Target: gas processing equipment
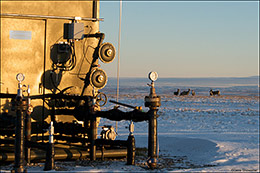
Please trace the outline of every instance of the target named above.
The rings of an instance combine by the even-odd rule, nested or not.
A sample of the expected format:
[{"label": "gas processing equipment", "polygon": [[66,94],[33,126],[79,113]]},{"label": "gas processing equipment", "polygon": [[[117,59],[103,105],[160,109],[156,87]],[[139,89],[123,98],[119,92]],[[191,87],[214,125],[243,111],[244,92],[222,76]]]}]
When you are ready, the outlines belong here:
[{"label": "gas processing equipment", "polygon": [[[14,171],[19,172],[24,172],[24,166],[31,162],[45,162],[45,170],[50,170],[54,168],[55,160],[65,160],[88,159],[93,160],[114,157],[127,157],[127,164],[135,165],[135,144],[133,123],[130,124],[128,138],[124,140],[116,140],[117,135],[113,126],[109,125],[103,126],[101,133],[97,134],[100,117],[115,121],[128,120],[132,122],[147,121],[149,125],[147,162],[149,168],[156,168],[158,155],[157,150],[157,111],[161,104],[160,99],[155,92],[154,82],[158,76],[156,72],[149,72],[150,85],[150,91],[144,99],[145,106],[150,109],[146,113],[139,108],[112,100],[108,103],[108,99],[105,93],[98,91],[106,86],[108,77],[105,71],[100,68],[100,64],[107,65],[116,58],[116,48],[110,43],[104,42],[105,34],[99,31],[99,22],[104,20],[99,17],[100,1],[1,1],[1,42],[0,73],[0,103],[1,107],[0,120],[0,162],[14,162]],[[120,110],[118,106],[108,110],[101,110],[105,104],[113,104],[129,107],[133,111],[125,112]]]}]

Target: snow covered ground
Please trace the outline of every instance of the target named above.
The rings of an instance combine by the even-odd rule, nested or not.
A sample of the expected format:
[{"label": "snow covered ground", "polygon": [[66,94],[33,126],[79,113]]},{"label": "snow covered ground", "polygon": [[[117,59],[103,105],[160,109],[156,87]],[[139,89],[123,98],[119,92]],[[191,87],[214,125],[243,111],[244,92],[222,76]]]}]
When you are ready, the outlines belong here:
[{"label": "snow covered ground", "polygon": [[[244,171],[253,172],[259,172],[259,96],[236,96],[232,95],[216,96],[212,97],[208,96],[192,96],[180,97],[174,96],[162,95],[162,105],[158,113],[160,116],[158,120],[159,159],[158,168],[152,171],[181,171],[224,172]],[[146,149],[148,145],[148,135],[147,137],[148,126],[147,122],[135,123],[135,131],[136,145],[139,151],[137,157],[135,166],[131,166],[125,165],[126,160],[112,160],[89,162],[91,161],[60,162],[56,162],[57,171],[81,172],[82,171],[112,172],[131,171],[151,171],[146,169]],[[143,100],[145,95],[133,94],[121,96],[121,102],[137,106],[143,106]],[[118,123],[118,139],[127,139],[129,121],[122,121]],[[43,164],[37,164],[28,168],[28,172],[39,171],[43,170]],[[102,118],[101,125],[108,124],[114,125],[116,123]],[[10,170],[10,166],[4,166],[0,169],[3,172]],[[114,107],[114,104],[108,103],[105,109]],[[121,107],[122,110],[130,110],[125,108]],[[111,95],[109,99],[114,99]],[[144,108],[145,112],[148,109]]]}]

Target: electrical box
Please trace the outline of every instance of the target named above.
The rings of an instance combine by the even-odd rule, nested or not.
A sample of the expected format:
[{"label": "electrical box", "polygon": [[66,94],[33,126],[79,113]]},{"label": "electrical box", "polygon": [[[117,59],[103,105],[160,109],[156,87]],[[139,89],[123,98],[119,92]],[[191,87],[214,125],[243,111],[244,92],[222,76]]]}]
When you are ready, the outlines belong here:
[{"label": "electrical box", "polygon": [[66,39],[83,39],[84,31],[84,23],[65,23],[64,26],[64,33],[63,38]]}]

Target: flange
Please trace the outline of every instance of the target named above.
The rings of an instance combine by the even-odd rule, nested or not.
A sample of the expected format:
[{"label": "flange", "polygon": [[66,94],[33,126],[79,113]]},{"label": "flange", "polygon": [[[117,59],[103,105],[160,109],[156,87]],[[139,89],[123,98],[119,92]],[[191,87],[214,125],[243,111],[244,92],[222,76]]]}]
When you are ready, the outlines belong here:
[{"label": "flange", "polygon": [[91,83],[92,87],[98,88],[96,89],[102,89],[104,86],[105,88],[105,86],[107,82],[107,76],[104,70],[97,68],[93,70],[90,75],[90,85]]},{"label": "flange", "polygon": [[109,63],[113,61],[116,55],[116,51],[114,46],[110,43],[106,43],[108,42],[101,44],[99,48],[98,53],[100,60],[104,63]]}]

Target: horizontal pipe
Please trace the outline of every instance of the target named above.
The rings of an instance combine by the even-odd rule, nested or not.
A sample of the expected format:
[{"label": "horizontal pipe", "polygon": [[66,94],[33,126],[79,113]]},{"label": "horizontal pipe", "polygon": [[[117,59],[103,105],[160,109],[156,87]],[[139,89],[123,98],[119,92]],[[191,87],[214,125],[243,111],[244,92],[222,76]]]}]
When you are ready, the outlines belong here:
[{"label": "horizontal pipe", "polygon": [[10,94],[4,93],[0,93],[0,98],[14,98],[18,95],[16,94]]},{"label": "horizontal pipe", "polygon": [[136,107],[134,106],[123,103],[118,102],[113,100],[109,100],[109,102],[120,105],[130,108],[136,109]]},{"label": "horizontal pipe", "polygon": [[[33,95],[29,97],[28,96],[24,96],[24,98],[37,99],[49,98],[54,99],[69,99],[80,100],[84,100],[88,99],[88,96],[76,96],[61,94],[47,94],[43,95]],[[4,93],[0,93],[0,98],[14,98],[18,95],[16,94],[10,94]]]},{"label": "horizontal pipe", "polygon": [[[41,99],[45,98],[56,99],[67,99],[82,100],[87,100],[89,96],[75,96],[71,95],[59,94],[47,94],[43,95],[34,95],[30,96],[30,99]],[[27,98],[26,96],[25,98]]]},{"label": "horizontal pipe", "polygon": [[[127,146],[127,141],[125,140],[110,140],[100,139],[96,139],[95,141],[96,145],[102,145],[119,146]],[[86,143],[91,141],[89,139],[81,138],[71,137],[55,135],[54,139],[55,138],[57,140],[61,140],[73,142],[84,142]],[[30,141],[27,141],[26,144],[28,147],[41,148],[41,149],[46,148],[46,143],[42,143]],[[14,139],[0,139],[0,143],[3,144],[14,144]],[[47,137],[46,135],[46,139],[47,141]]]},{"label": "horizontal pipe", "polygon": [[125,112],[121,111],[118,109],[110,109],[112,110],[104,111],[97,111],[96,114],[97,117],[107,118],[107,119],[115,121],[127,120],[131,120],[135,122],[145,121],[148,120],[149,117],[148,117],[147,113],[137,109],[134,110],[129,112]]},{"label": "horizontal pipe", "polygon": [[3,17],[8,17],[21,18],[25,18],[42,19],[55,19],[70,20],[74,20],[91,21],[104,21],[104,19],[102,18],[93,18],[79,17],[75,17],[59,16],[53,16],[41,15],[37,15],[21,14],[13,14],[5,13],[1,13],[0,16]]},{"label": "horizontal pipe", "polygon": [[[55,160],[71,160],[84,159],[89,157],[90,155],[90,153],[89,152],[85,150],[73,149],[57,149],[56,147],[55,152]],[[104,157],[109,158],[115,157],[113,158],[122,157],[126,157],[127,153],[127,149],[112,149],[110,150],[104,150]],[[38,150],[31,150],[31,161],[40,161],[45,160],[46,156],[46,155],[45,151],[37,149]],[[1,152],[0,155],[0,162],[13,162],[15,158],[15,157],[14,153]],[[100,158],[102,157],[102,153],[101,150],[97,150],[96,153],[96,158]]]}]

